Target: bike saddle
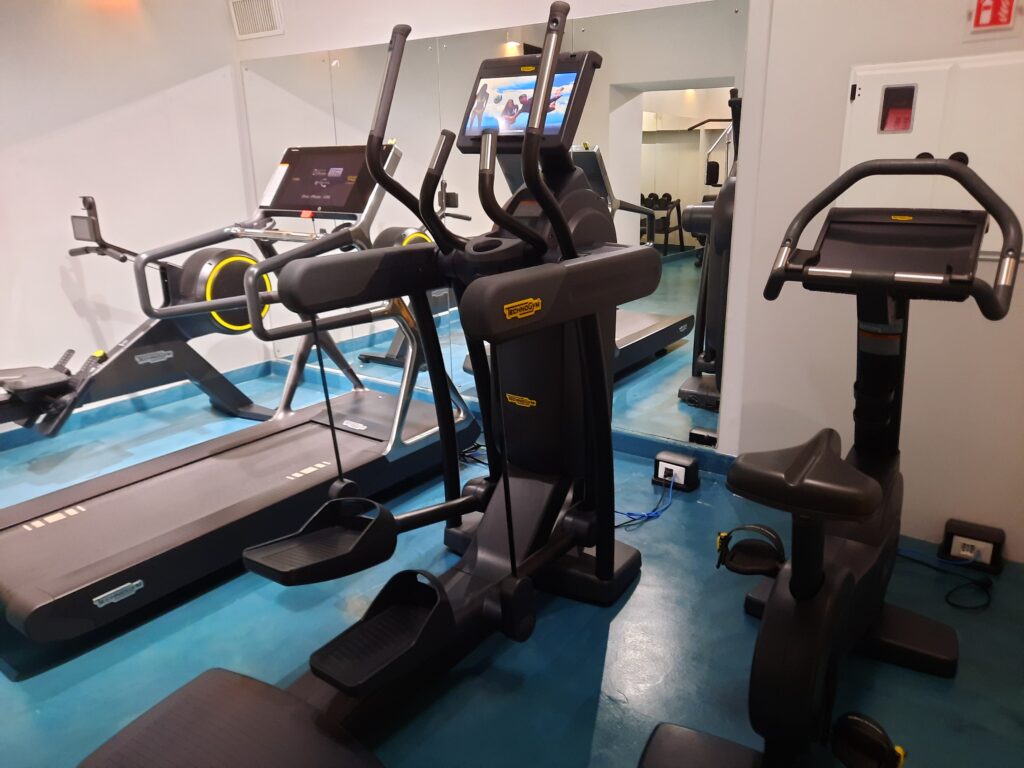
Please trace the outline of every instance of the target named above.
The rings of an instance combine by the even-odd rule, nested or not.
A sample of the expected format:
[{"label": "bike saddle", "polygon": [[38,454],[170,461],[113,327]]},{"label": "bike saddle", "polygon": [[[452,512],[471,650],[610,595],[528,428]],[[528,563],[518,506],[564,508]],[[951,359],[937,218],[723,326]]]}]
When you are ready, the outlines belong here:
[{"label": "bike saddle", "polygon": [[877,481],[861,472],[842,458],[840,437],[834,429],[823,429],[807,442],[793,447],[770,451],[741,454],[735,461],[727,476],[727,487],[733,492],[750,500],[802,516],[823,518],[854,519],[870,516],[882,502],[882,490]]}]

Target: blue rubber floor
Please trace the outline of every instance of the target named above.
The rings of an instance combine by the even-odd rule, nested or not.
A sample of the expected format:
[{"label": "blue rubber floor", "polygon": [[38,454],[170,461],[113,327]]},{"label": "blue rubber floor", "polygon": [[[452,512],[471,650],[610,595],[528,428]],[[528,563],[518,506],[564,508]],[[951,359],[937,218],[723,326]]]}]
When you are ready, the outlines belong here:
[{"label": "blue rubber floor", "polygon": [[[522,645],[494,636],[456,667],[431,706],[402,723],[376,749],[388,766],[633,766],[650,730],[661,720],[680,722],[749,744],[756,741],[746,722],[746,683],[757,624],[741,611],[743,593],[753,582],[713,568],[715,532],[754,519],[781,526],[782,516],[731,496],[717,475],[704,473],[700,490],[675,500],[663,517],[621,537],[642,549],[645,567],[637,585],[617,606],[605,609],[544,597],[535,635]],[[246,573],[61,666],[20,683],[0,679],[0,744],[4,745],[3,765],[15,768],[70,766],[159,699],[211,666],[226,667],[284,687],[304,672],[309,653],[353,622],[392,573],[410,567],[438,570],[454,560],[440,547],[440,529],[436,526],[405,534],[392,561],[340,582],[287,589]],[[861,709],[882,720],[920,766],[1015,766],[1024,752],[1024,674],[1020,662],[1020,631],[1024,623],[1024,572],[1014,566],[1000,577],[992,609],[978,614],[955,611],[942,602],[951,580],[907,563],[900,563],[893,581],[892,600],[956,625],[961,637],[962,667],[956,680],[942,680],[866,661],[852,660],[843,677],[839,710]],[[615,457],[618,508],[646,511],[658,500],[648,481],[649,459],[621,454]],[[441,499],[440,488],[429,483],[393,503],[397,512]]]}]

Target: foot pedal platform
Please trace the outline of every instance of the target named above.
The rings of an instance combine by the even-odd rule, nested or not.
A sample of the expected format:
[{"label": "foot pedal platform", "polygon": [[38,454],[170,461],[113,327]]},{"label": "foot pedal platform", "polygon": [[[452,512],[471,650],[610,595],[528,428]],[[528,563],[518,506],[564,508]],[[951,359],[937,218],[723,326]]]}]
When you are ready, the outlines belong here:
[{"label": "foot pedal platform", "polygon": [[779,551],[767,541],[756,539],[744,539],[737,542],[728,550],[728,554],[721,560],[721,564],[725,566],[727,570],[742,575],[762,575],[773,579],[778,573],[784,563],[780,558]]},{"label": "foot pedal platform", "polygon": [[338,578],[367,569],[390,558],[396,548],[398,532],[396,520],[387,509],[371,500],[359,498],[338,498],[327,501],[296,533],[244,550],[243,561],[248,569],[278,583],[289,586],[317,583]]},{"label": "foot pedal platform", "polygon": [[654,730],[645,747],[638,768],[675,768],[679,766],[726,768],[761,768],[763,756],[757,751],[724,739],[677,725],[662,723]]},{"label": "foot pedal platform", "polygon": [[434,575],[423,571],[403,571],[394,575],[377,596],[361,620],[312,654],[309,664],[314,674],[343,692],[357,696],[366,696],[409,672],[449,644],[455,636],[455,619],[444,588]]},{"label": "foot pedal platform", "polygon": [[959,655],[958,636],[952,627],[905,609],[885,603],[878,621],[857,649],[862,653],[882,661],[936,676],[951,678],[956,675]]}]

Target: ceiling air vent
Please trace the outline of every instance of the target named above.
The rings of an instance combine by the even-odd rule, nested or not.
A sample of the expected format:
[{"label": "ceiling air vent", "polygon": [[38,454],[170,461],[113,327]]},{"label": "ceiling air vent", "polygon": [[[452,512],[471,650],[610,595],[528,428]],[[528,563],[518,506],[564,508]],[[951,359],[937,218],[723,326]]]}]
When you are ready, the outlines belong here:
[{"label": "ceiling air vent", "polygon": [[232,17],[237,39],[243,40],[283,34],[282,15],[279,0],[229,0]]}]

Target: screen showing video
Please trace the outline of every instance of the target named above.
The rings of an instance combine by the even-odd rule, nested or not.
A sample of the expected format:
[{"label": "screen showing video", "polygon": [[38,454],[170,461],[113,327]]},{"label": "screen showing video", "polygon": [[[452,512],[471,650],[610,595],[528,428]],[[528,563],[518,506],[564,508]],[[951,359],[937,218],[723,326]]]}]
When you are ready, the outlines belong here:
[{"label": "screen showing video", "polygon": [[[474,100],[470,107],[464,130],[465,136],[479,136],[486,130],[496,131],[501,135],[517,136],[525,133],[530,113],[533,108],[533,95],[536,84],[536,74],[522,76],[484,77],[476,84]],[[561,130],[577,78],[577,72],[556,73],[546,106],[547,112],[544,131],[545,135],[558,135]]]}]

